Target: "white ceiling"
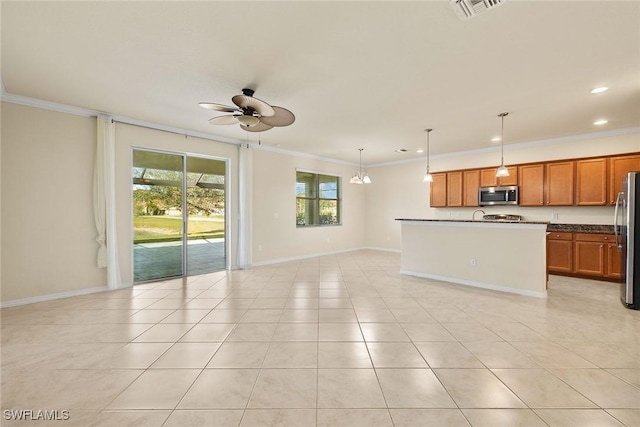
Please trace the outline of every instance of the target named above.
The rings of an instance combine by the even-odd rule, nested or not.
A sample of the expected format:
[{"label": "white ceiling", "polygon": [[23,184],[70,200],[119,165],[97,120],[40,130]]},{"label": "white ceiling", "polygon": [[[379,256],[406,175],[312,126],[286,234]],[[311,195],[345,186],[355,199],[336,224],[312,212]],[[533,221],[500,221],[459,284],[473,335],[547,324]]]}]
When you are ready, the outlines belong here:
[{"label": "white ceiling", "polygon": [[[228,1],[170,2],[6,2],[1,3],[1,74],[7,93],[95,110],[174,127],[213,134],[240,141],[257,141],[257,134],[244,132],[237,126],[210,126],[207,121],[218,113],[197,107],[200,101],[230,104],[230,98],[246,86],[256,90],[255,97],[293,111],[297,121],[290,126],[261,133],[262,144],[334,159],[358,162],[358,148],[364,148],[363,163],[374,164],[423,156],[414,152],[425,145],[424,129],[430,126],[432,155],[495,146],[489,139],[500,134],[499,112],[510,112],[505,121],[505,144],[517,143],[640,126],[640,1],[510,1],[464,22],[458,18],[448,0],[363,2],[305,1],[273,2]],[[588,90],[600,85],[608,86],[610,91],[594,96]],[[603,127],[593,126],[593,121],[604,116],[610,122]],[[393,152],[401,147],[410,151],[404,155]]]}]

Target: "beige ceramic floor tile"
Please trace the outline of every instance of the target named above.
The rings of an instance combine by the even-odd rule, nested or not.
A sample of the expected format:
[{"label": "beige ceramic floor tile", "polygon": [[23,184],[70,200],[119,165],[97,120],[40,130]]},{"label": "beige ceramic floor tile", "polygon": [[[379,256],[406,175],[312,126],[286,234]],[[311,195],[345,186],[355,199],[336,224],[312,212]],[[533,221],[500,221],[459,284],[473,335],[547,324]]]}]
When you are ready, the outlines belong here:
[{"label": "beige ceramic floor tile", "polygon": [[606,411],[611,415],[624,424],[629,427],[636,426],[640,426],[640,409],[607,409]]},{"label": "beige ceramic floor tile", "polygon": [[492,372],[528,406],[532,408],[590,408],[595,406],[592,402],[559,379],[554,375],[543,369],[493,369]]},{"label": "beige ceramic floor tile", "polygon": [[316,427],[316,409],[250,409],[245,411],[244,415],[242,419],[241,427],[287,427],[291,426],[302,427]]},{"label": "beige ceramic floor tile", "polygon": [[548,425],[530,409],[463,409],[462,411],[473,427],[544,427]]},{"label": "beige ceramic floor tile", "polygon": [[242,418],[243,414],[242,410],[175,410],[171,414],[167,422],[161,426],[164,427],[238,427]]},{"label": "beige ceramic floor tile", "polygon": [[549,368],[594,368],[595,366],[583,358],[559,345],[559,344],[551,342],[510,342],[514,347],[529,357],[542,366]]},{"label": "beige ceramic floor tile", "polygon": [[[324,298],[323,293],[326,290],[321,290],[320,292],[319,309],[352,309],[352,304],[350,298],[346,297],[335,297],[337,298],[325,297]],[[332,290],[328,290],[328,292],[332,292]]]},{"label": "beige ceramic floor tile", "polygon": [[240,321],[242,323],[274,323],[279,321],[283,311],[282,309],[249,309],[244,315]]},{"label": "beige ceramic floor tile", "polygon": [[391,311],[398,322],[405,323],[423,323],[436,322],[436,320],[422,308],[392,308]]},{"label": "beige ceramic floor tile", "polygon": [[200,322],[211,310],[206,309],[202,310],[196,309],[185,309],[181,310],[177,310],[170,315],[163,319],[160,323],[183,323],[194,324]]},{"label": "beige ceramic floor tile", "polygon": [[133,342],[176,342],[193,327],[193,324],[158,324],[153,326],[148,330],[136,338]]},{"label": "beige ceramic floor tile", "polygon": [[210,360],[216,351],[220,347],[220,343],[176,343],[153,364],[150,368],[204,368]]},{"label": "beige ceramic floor tile", "polygon": [[479,360],[461,344],[457,342],[418,342],[415,345],[427,362],[431,368],[483,368],[484,366],[480,360]]},{"label": "beige ceramic floor tile", "polygon": [[474,354],[483,364],[489,368],[539,368],[540,365],[516,349],[510,344],[506,342],[468,342],[463,345]]},{"label": "beige ceramic floor tile", "polygon": [[442,323],[443,326],[458,340],[462,342],[493,342],[502,341],[504,340],[484,326],[477,322],[467,322],[463,323]]},{"label": "beige ceramic floor tile", "polygon": [[375,368],[404,368],[408,367],[415,368],[428,368],[427,364],[413,343],[382,343],[376,342],[367,344]]},{"label": "beige ceramic floor tile", "polygon": [[149,411],[104,411],[97,415],[90,425],[94,427],[132,426],[141,427],[156,427],[162,425],[172,412],[169,410],[159,410]]},{"label": "beige ceramic floor tile", "polygon": [[386,308],[382,308],[380,309],[356,309],[356,315],[360,323],[395,323],[398,322],[390,310]]},{"label": "beige ceramic floor tile", "polygon": [[318,368],[372,368],[372,364],[369,355],[368,349],[364,343],[356,342],[320,342],[318,346]]},{"label": "beige ceramic floor tile", "polygon": [[206,324],[201,323],[196,325],[183,336],[180,340],[182,342],[222,342],[227,338],[235,326],[234,324],[228,324],[224,323],[216,324],[218,323]]},{"label": "beige ceramic floor tile", "polygon": [[355,313],[353,309],[319,309],[319,321],[323,323],[356,323],[357,319]]},{"label": "beige ceramic floor tile", "polygon": [[243,342],[252,341],[270,341],[278,324],[276,323],[265,323],[261,324],[255,323],[245,323],[243,324],[238,324],[233,331],[227,338],[227,341]]},{"label": "beige ceramic floor tile", "polygon": [[624,382],[613,375],[601,369],[553,369],[552,372],[564,381],[598,405],[603,408],[630,408],[640,409],[640,389],[632,386]]},{"label": "beige ceramic floor tile", "polygon": [[178,409],[244,409],[246,406],[255,383],[259,372],[257,369],[205,369],[200,375],[185,395],[178,405]]},{"label": "beige ceramic floor tile", "polygon": [[316,408],[317,382],[317,369],[263,369],[260,373],[247,408],[255,409],[260,408],[289,408],[293,409],[304,408]]},{"label": "beige ceramic floor tile", "polygon": [[145,369],[152,365],[162,354],[170,348],[171,343],[128,343],[108,358],[97,364],[96,368],[105,369]]},{"label": "beige ceramic floor tile", "polygon": [[390,411],[395,427],[430,427],[434,426],[459,427],[471,427],[462,414],[459,409],[390,409]]},{"label": "beige ceramic floor tile", "polygon": [[237,323],[242,317],[246,311],[245,309],[230,309],[226,310],[222,309],[214,309],[206,316],[199,323]]},{"label": "beige ceramic floor tile", "polygon": [[406,342],[410,341],[409,338],[402,328],[399,323],[364,323],[360,325],[365,341],[370,342]]},{"label": "beige ceramic floor tile", "polygon": [[456,406],[454,402],[430,369],[376,369],[377,374],[387,403],[390,408],[455,408]]},{"label": "beige ceramic floor tile", "polygon": [[607,369],[607,373],[608,372],[612,374],[626,382],[640,389],[640,369]]},{"label": "beige ceramic floor tile", "polygon": [[405,323],[401,325],[412,341],[416,342],[427,341],[457,341],[455,337],[448,332],[443,326],[437,323]]},{"label": "beige ceramic floor tile", "polygon": [[[525,406],[514,394],[487,369],[435,369],[434,372],[458,405],[461,408],[524,408]],[[482,393],[477,392],[482,389]]]},{"label": "beige ceramic floor tile", "polygon": [[166,318],[170,315],[176,311],[174,310],[140,310],[129,317],[128,321],[131,323],[150,323],[155,324]]},{"label": "beige ceramic floor tile", "polygon": [[318,344],[315,342],[272,342],[263,363],[263,368],[317,368],[318,358]]},{"label": "beige ceramic floor tile", "polygon": [[320,369],[318,372],[318,408],[387,408],[375,373],[373,369]]},{"label": "beige ceramic floor tile", "polygon": [[109,410],[120,409],[174,409],[180,400],[195,380],[198,375],[201,371],[197,369],[159,369],[146,371],[108,406]]},{"label": "beige ceramic floor tile", "polygon": [[319,341],[364,341],[359,325],[351,323],[344,324],[336,323],[319,323]]},{"label": "beige ceramic floor tile", "polygon": [[284,309],[281,316],[279,320],[280,322],[303,323],[318,323],[319,314],[319,310],[309,309]]},{"label": "beige ceramic floor tile", "polygon": [[269,347],[269,343],[259,342],[225,342],[220,347],[210,361],[206,368],[259,368],[261,367]]},{"label": "beige ceramic floor tile", "polygon": [[563,342],[559,344],[565,348],[601,368],[615,368],[640,369],[640,346],[634,345],[614,343],[610,343],[604,344],[600,342]]},{"label": "beige ceramic floor tile", "polygon": [[318,338],[318,323],[279,323],[272,338],[273,341],[310,341],[317,342]]},{"label": "beige ceramic floor tile", "polygon": [[388,410],[384,409],[319,409],[317,416],[317,427],[394,427]]},{"label": "beige ceramic floor tile", "polygon": [[599,409],[537,409],[535,412],[551,427],[574,427],[578,426],[583,427],[622,427],[623,425],[604,411]]}]

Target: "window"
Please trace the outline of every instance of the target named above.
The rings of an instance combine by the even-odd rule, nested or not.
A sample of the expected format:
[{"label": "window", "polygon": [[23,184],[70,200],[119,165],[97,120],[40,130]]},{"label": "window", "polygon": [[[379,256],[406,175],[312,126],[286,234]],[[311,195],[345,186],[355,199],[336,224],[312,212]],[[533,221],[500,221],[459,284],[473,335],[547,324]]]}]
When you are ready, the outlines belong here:
[{"label": "window", "polygon": [[324,225],[338,225],[341,223],[340,212],[340,178],[336,176],[297,171],[296,174],[296,226]]}]

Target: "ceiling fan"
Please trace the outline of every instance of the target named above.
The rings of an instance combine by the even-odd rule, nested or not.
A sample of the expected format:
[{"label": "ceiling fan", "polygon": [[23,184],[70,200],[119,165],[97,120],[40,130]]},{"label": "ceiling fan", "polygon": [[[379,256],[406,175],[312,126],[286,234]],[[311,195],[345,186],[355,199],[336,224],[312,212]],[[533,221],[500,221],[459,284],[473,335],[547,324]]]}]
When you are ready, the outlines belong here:
[{"label": "ceiling fan", "polygon": [[251,132],[260,132],[268,130],[274,127],[282,127],[291,125],[295,121],[295,117],[292,112],[284,108],[276,106],[272,106],[261,100],[253,97],[254,90],[246,88],[242,90],[242,95],[236,95],[231,98],[236,107],[221,104],[205,102],[198,103],[202,108],[229,113],[233,114],[218,116],[211,119],[208,122],[213,125],[226,125],[239,124],[245,130]]}]

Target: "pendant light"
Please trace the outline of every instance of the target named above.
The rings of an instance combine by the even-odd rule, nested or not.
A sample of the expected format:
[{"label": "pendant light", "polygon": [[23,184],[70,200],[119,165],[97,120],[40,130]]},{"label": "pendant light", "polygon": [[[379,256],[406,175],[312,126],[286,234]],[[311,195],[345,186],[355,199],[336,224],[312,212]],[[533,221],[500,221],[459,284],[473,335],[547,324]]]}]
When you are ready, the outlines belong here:
[{"label": "pendant light", "polygon": [[425,129],[426,134],[427,146],[427,156],[426,171],[425,175],[423,179],[423,182],[433,182],[433,177],[430,172],[429,162],[430,158],[430,153],[429,155],[430,148],[429,139],[429,135],[432,130],[433,129]]},{"label": "pendant light", "polygon": [[505,177],[510,175],[508,170],[504,163],[504,117],[508,115],[508,112],[503,112],[498,115],[498,117],[501,117],[502,126],[501,135],[501,162],[500,166],[497,170],[496,175],[498,177]]},{"label": "pendant light", "polygon": [[360,155],[359,170],[356,174],[353,175],[349,182],[351,184],[368,184],[372,183],[372,182],[367,173],[362,174],[362,155],[363,147],[358,150],[360,151]]}]

